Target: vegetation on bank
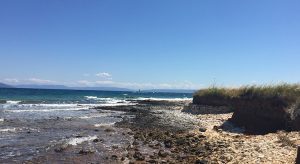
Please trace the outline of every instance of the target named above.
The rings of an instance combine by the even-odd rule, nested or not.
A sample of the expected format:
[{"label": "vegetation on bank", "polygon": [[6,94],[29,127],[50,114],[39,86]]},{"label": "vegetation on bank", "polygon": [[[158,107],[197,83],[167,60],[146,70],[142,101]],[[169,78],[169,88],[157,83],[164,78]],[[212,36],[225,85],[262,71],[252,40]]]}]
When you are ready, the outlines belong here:
[{"label": "vegetation on bank", "polygon": [[300,130],[300,84],[285,84],[269,85],[263,85],[259,86],[255,85],[236,88],[232,88],[212,87],[200,90],[194,94],[193,103],[195,104],[213,106],[228,106],[232,108],[233,114],[230,121],[242,127],[245,127],[248,133],[257,134],[264,134],[270,132],[275,132],[278,130]]},{"label": "vegetation on bank", "polygon": [[[291,84],[283,83],[285,84],[269,85],[257,85],[245,86],[237,88],[232,88],[216,87],[214,86],[206,89],[202,89],[193,94],[195,104],[216,105],[230,105],[230,101],[235,100],[242,99],[246,100],[261,99],[275,99],[280,100],[284,102],[288,105],[298,103],[300,106],[300,84]],[[203,102],[204,100],[208,103]]]}]

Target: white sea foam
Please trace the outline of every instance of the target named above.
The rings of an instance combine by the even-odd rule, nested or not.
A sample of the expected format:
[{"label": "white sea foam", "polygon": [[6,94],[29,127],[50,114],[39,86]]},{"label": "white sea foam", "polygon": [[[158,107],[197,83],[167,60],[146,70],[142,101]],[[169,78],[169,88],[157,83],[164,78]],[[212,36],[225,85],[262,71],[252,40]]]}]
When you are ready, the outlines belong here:
[{"label": "white sea foam", "polygon": [[67,144],[75,146],[78,144],[80,144],[86,141],[90,141],[98,138],[96,137],[98,136],[87,136],[89,137],[74,138],[69,139],[67,143]]},{"label": "white sea foam", "polygon": [[88,110],[88,108],[72,108],[68,109],[62,108],[64,109],[55,108],[57,109],[30,109],[14,110],[5,110],[8,112],[13,112],[17,113],[22,112],[49,112],[64,111],[77,111],[84,110]]},{"label": "white sea foam", "polygon": [[2,118],[0,118],[0,122],[4,122],[4,119]]},{"label": "white sea foam", "polygon": [[107,126],[111,126],[115,124],[116,123],[103,123],[99,124],[95,124],[94,126],[96,127]]},{"label": "white sea foam", "polygon": [[82,116],[78,118],[82,119],[86,119],[97,118],[108,116],[111,114],[109,113],[102,113],[100,114],[95,114],[87,116]]},{"label": "white sea foam", "polygon": [[79,111],[90,110],[91,108],[104,106],[116,106],[129,105],[133,105],[135,104],[125,101],[124,102],[120,102],[97,104],[9,104],[0,106],[0,108],[6,109],[4,110],[7,112],[17,112],[15,113],[22,112],[48,112],[67,111]]},{"label": "white sea foam", "polygon": [[16,128],[9,128],[5,129],[0,129],[0,132],[15,132],[16,130]]},{"label": "white sea foam", "polygon": [[188,97],[182,98],[155,98],[151,97],[149,98],[141,97],[136,99],[137,100],[145,100],[160,101],[192,101],[192,98],[186,98]]},{"label": "white sea foam", "polygon": [[96,96],[83,96],[87,99],[98,99],[98,97]]},{"label": "white sea foam", "polygon": [[21,102],[22,101],[14,101],[8,100],[10,101],[6,101],[6,104],[17,104]]}]

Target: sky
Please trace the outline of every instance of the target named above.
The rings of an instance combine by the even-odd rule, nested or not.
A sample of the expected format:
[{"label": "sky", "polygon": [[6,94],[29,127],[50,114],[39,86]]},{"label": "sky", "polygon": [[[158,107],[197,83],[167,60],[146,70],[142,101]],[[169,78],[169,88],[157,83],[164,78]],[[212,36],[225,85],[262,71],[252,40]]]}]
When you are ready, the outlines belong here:
[{"label": "sky", "polygon": [[300,81],[300,1],[293,0],[160,0],[45,0],[0,0],[0,81],[9,84],[60,84],[70,86],[110,86],[139,89],[163,88],[168,89],[197,89],[213,85],[230,86],[237,86],[251,84],[266,84],[283,82],[296,83]]}]

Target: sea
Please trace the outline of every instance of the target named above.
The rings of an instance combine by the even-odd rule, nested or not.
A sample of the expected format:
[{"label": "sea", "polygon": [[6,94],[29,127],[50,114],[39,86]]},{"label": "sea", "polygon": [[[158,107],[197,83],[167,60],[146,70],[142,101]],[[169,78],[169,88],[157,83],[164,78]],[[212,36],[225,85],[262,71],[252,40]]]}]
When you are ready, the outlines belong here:
[{"label": "sea", "polygon": [[[118,111],[107,111],[99,109],[94,109],[94,107],[108,106],[135,105],[134,100],[167,100],[171,101],[188,100],[192,99],[192,93],[169,93],[147,92],[102,91],[76,90],[33,89],[7,88],[2,88],[0,91],[0,163],[11,163],[29,161],[42,154],[47,154],[50,148],[63,143],[74,147],[78,144],[92,140],[97,136],[105,137],[101,130],[94,131],[95,127],[110,126],[128,116],[124,112]],[[122,135],[115,135],[115,137],[106,137],[107,146],[114,144],[119,144],[122,139]]]}]

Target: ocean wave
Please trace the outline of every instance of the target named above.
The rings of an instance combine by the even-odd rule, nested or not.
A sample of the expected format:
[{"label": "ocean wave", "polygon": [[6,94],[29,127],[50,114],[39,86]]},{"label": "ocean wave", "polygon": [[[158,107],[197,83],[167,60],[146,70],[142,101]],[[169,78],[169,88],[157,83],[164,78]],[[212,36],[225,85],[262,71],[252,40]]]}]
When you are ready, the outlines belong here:
[{"label": "ocean wave", "polygon": [[70,140],[66,143],[69,145],[71,145],[75,146],[84,142],[89,141],[96,139],[97,139],[97,136],[87,136],[89,137],[74,138],[68,139]]},{"label": "ocean wave", "polygon": [[152,97],[148,98],[142,97],[140,97],[135,100],[145,100],[160,101],[192,101],[192,98],[185,97],[183,98],[154,98]]},{"label": "ocean wave", "polygon": [[5,102],[7,103],[5,104],[18,104],[23,101],[15,101],[9,100]]},{"label": "ocean wave", "polygon": [[69,111],[80,111],[89,110],[96,107],[116,106],[135,105],[135,103],[132,103],[127,101],[125,102],[120,102],[116,103],[116,102],[100,104],[8,104],[0,105],[0,110],[1,108],[3,109],[7,112],[12,112],[16,113],[25,112],[50,112]]},{"label": "ocean wave", "polygon": [[15,132],[16,130],[16,128],[9,128],[5,129],[0,129],[0,132]]},{"label": "ocean wave", "polygon": [[100,124],[94,124],[95,127],[107,126],[111,126],[115,124],[116,123],[102,123]]},{"label": "ocean wave", "polygon": [[130,102],[122,98],[107,98],[92,96],[86,96],[84,97],[88,100],[94,100],[97,104],[98,102],[100,106],[114,106],[114,105],[118,106],[119,104],[123,105],[127,105],[131,103]]}]

